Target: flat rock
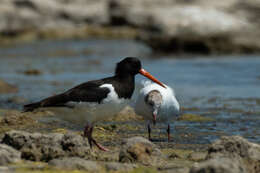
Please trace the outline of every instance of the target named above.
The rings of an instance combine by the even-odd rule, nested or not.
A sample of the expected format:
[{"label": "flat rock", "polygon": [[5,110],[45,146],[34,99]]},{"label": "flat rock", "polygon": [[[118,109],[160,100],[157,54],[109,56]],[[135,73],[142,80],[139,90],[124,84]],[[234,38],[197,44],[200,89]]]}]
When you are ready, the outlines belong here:
[{"label": "flat rock", "polygon": [[207,155],[207,153],[203,152],[192,152],[192,153],[188,155],[188,159],[194,161],[198,162],[199,161],[205,160]]},{"label": "flat rock", "polygon": [[48,161],[57,158],[61,157],[70,156],[85,157],[89,155],[90,149],[86,141],[82,136],[70,133],[66,134],[52,133],[48,134],[34,133],[30,133],[22,131],[17,131],[13,130],[6,133],[5,134],[1,142],[12,147],[18,150],[22,153],[21,157],[26,160],[39,161]]},{"label": "flat rock", "polygon": [[201,163],[197,164],[196,164],[191,168],[189,173],[250,173],[242,166],[244,165],[240,163],[240,161],[229,158],[214,158],[216,159],[211,159]]},{"label": "flat rock", "polygon": [[107,171],[129,171],[133,169],[139,167],[135,164],[126,163],[110,162],[106,162],[105,161],[104,166]]},{"label": "flat rock", "polygon": [[91,161],[87,160],[77,157],[64,157],[66,158],[54,159],[48,162],[50,164],[48,165],[54,166],[58,168],[65,169],[71,169],[84,170],[94,172],[100,171],[101,167],[96,161]]},{"label": "flat rock", "polygon": [[[21,153],[13,148],[9,146],[4,144],[0,144],[0,165],[7,165],[5,164],[17,162],[21,160]],[[1,173],[1,168],[0,171]]]},{"label": "flat rock", "polygon": [[224,136],[222,137],[216,141],[209,147],[208,152],[207,159],[218,158],[226,157],[231,158],[234,160],[239,160],[241,159],[243,163],[249,172],[253,173],[257,173],[260,172],[260,145],[255,143],[252,143],[240,136]]},{"label": "flat rock", "polygon": [[137,162],[141,163],[145,165],[157,165],[163,162],[163,159],[164,157],[160,150],[157,147],[157,146],[148,140],[142,137],[134,137],[126,139],[122,143],[122,147],[119,156],[119,161],[122,162]]}]

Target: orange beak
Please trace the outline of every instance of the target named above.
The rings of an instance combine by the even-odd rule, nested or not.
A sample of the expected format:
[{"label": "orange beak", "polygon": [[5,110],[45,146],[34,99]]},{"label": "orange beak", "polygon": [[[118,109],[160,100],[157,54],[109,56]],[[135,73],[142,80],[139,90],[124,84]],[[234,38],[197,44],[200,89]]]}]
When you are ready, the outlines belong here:
[{"label": "orange beak", "polygon": [[154,82],[165,88],[166,88],[163,84],[163,83],[159,81],[159,80],[154,77],[148,72],[143,69],[141,69],[140,68],[139,73],[148,78]]}]

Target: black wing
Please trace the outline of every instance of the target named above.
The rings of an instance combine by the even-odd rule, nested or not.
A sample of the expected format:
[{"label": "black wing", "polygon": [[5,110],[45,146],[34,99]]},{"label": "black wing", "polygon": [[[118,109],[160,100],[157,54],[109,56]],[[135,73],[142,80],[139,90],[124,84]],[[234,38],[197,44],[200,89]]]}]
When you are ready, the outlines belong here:
[{"label": "black wing", "polygon": [[94,81],[90,82],[84,83],[71,89],[64,93],[69,99],[68,101],[73,101],[78,102],[82,101],[83,102],[96,102],[100,103],[103,99],[107,97],[107,95],[110,91],[108,88],[104,87],[99,87],[104,83],[101,81]]},{"label": "black wing", "polygon": [[77,86],[61,94],[49,97],[38,102],[30,104],[24,106],[24,111],[32,111],[37,108],[41,107],[66,106],[65,104],[68,102],[72,101],[77,102],[96,102],[100,103],[107,95],[110,91],[108,88],[104,87],[99,87],[104,83],[101,79],[97,81],[90,81]]}]

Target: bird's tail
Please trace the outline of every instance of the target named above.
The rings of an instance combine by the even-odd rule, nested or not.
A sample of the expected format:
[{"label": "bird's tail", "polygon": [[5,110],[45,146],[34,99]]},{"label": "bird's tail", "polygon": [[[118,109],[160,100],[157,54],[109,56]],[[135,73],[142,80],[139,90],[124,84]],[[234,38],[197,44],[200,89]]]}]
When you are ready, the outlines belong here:
[{"label": "bird's tail", "polygon": [[60,95],[55,95],[44,99],[38,102],[33,103],[25,105],[24,106],[24,112],[30,112],[38,108],[43,107],[50,107],[54,106],[59,107],[57,106],[62,107],[66,106],[65,107],[67,106],[63,103],[66,103],[68,101],[67,96],[64,94],[58,94]]},{"label": "bird's tail", "polygon": [[30,112],[40,107],[41,107],[41,102],[36,102],[34,103],[29,104],[25,105],[24,104],[23,111],[26,112]]}]

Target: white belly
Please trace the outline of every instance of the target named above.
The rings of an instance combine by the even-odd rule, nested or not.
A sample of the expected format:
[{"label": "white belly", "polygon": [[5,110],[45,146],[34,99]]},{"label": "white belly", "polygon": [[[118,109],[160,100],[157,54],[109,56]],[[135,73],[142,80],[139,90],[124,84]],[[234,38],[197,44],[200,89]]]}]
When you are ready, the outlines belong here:
[{"label": "white belly", "polygon": [[56,107],[48,108],[48,110],[50,110],[55,113],[57,117],[70,122],[79,124],[92,123],[110,118],[114,116],[119,112],[128,104],[130,100],[121,98],[119,99],[112,85],[110,84],[105,84],[99,87],[106,87],[110,89],[110,91],[105,99],[99,104],[100,103],[82,102],[68,102],[67,105],[72,107],[74,108],[66,108]]}]

